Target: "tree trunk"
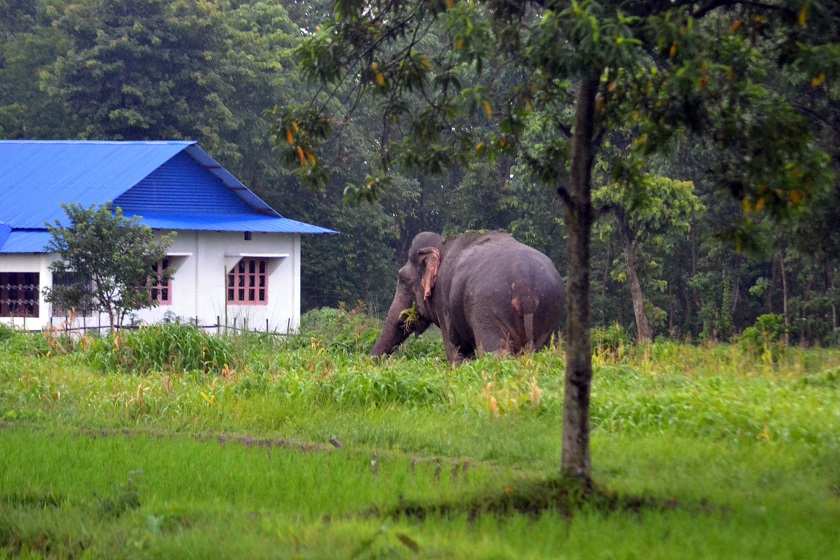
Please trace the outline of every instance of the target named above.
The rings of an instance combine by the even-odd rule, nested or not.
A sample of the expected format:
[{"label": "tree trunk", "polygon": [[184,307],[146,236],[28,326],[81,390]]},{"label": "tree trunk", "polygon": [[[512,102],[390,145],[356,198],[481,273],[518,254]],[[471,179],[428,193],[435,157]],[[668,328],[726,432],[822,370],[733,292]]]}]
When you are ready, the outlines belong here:
[{"label": "tree trunk", "polygon": [[835,295],[835,275],[832,270],[828,269],[827,268],[827,272],[829,280],[830,289],[832,304],[831,302],[832,320],[832,330],[837,332],[838,328],[838,320],[837,307],[834,301]]},{"label": "tree trunk", "polygon": [[782,285],[783,307],[783,316],[785,328],[784,341],[785,345],[789,346],[790,341],[789,336],[789,327],[790,323],[788,305],[788,295],[787,278],[785,268],[785,261],[784,252],[781,252],[779,256],[780,270]]},{"label": "tree trunk", "polygon": [[640,281],[638,275],[638,264],[636,256],[636,248],[637,244],[631,233],[627,224],[626,217],[623,210],[615,207],[613,211],[622,243],[625,260],[625,267],[627,272],[637,329],[637,339],[640,344],[650,342],[653,338],[653,332],[645,312],[645,301]]},{"label": "tree trunk", "polygon": [[590,427],[589,413],[592,373],[590,331],[590,248],[592,222],[591,179],[595,151],[594,138],[595,100],[599,82],[598,77],[584,77],[581,82],[576,102],[575,122],[571,147],[571,173],[569,191],[564,198],[566,205],[565,219],[568,230],[567,244],[568,262],[567,339],[561,470],[563,475],[580,479],[588,486],[591,482]]}]

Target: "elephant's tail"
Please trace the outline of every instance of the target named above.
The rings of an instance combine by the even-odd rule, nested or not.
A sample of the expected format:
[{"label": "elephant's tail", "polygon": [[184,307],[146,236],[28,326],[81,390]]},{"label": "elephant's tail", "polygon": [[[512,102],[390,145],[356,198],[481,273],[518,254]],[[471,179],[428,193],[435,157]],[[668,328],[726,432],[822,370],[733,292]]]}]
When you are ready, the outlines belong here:
[{"label": "elephant's tail", "polygon": [[526,345],[534,349],[536,342],[534,336],[534,313],[525,313],[523,316],[523,320],[526,338]]},{"label": "elephant's tail", "polygon": [[538,308],[539,304],[539,299],[535,297],[532,291],[523,289],[514,283],[511,287],[513,292],[512,305],[514,310],[522,319],[522,326],[524,333],[524,342],[523,346],[532,349],[536,347],[537,341],[535,340],[534,321],[534,315]]}]

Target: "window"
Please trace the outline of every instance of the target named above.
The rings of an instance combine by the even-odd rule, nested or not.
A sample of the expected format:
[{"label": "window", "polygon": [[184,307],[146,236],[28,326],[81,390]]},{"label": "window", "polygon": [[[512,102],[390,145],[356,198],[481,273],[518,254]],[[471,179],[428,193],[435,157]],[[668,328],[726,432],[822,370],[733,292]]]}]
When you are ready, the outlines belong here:
[{"label": "window", "polygon": [[[88,294],[90,294],[81,305],[81,307],[74,310],[79,316],[89,316],[93,313],[92,308],[89,302],[92,297],[93,291],[93,286],[92,282],[85,283],[79,274],[71,271],[60,273],[54,272],[52,275],[52,283],[53,289],[68,288],[77,286]],[[64,317],[70,314],[71,310],[66,308],[60,302],[52,302],[52,317]]]},{"label": "window", "polygon": [[160,306],[172,305],[172,278],[164,279],[161,277],[164,271],[170,267],[170,258],[166,258],[152,266],[152,274],[147,282],[150,289],[152,299],[157,301]]},{"label": "window", "polygon": [[268,287],[267,259],[243,258],[237,264],[228,274],[227,285],[227,303],[242,305],[267,305]]},{"label": "window", "polygon": [[0,273],[0,317],[35,317],[39,315],[39,296],[40,292],[39,279],[39,273],[15,272]]}]

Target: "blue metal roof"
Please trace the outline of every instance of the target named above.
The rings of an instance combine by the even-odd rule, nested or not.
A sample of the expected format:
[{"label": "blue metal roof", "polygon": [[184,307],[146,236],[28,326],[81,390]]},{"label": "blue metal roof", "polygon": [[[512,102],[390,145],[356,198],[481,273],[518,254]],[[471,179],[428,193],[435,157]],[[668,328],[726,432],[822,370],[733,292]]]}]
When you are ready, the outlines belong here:
[{"label": "blue metal roof", "polygon": [[168,230],[225,231],[246,231],[264,233],[289,233],[312,234],[337,233],[337,232],[286,218],[239,214],[200,216],[180,214],[145,214],[141,221],[153,229]]},{"label": "blue metal roof", "polygon": [[168,229],[272,232],[311,234],[334,234],[331,230],[284,218],[253,193],[192,141],[6,141],[0,140],[0,195],[4,203],[0,206],[0,252],[43,252],[42,239],[50,240],[44,224],[67,220],[60,203],[76,203],[86,207],[111,201],[122,208],[127,216],[138,215],[151,228]]},{"label": "blue metal roof", "polygon": [[12,228],[6,224],[0,221],[0,248],[2,248],[11,234]]},{"label": "blue metal roof", "polygon": [[0,244],[0,254],[7,253],[44,253],[46,246],[51,239],[51,234],[46,230],[12,230],[5,243]]},{"label": "blue metal roof", "polygon": [[0,141],[0,194],[4,203],[0,209],[0,220],[14,228],[44,228],[45,223],[66,218],[60,203],[77,203],[86,207],[111,201],[139,182],[165,162],[189,146],[193,142],[130,142],[40,141]]}]

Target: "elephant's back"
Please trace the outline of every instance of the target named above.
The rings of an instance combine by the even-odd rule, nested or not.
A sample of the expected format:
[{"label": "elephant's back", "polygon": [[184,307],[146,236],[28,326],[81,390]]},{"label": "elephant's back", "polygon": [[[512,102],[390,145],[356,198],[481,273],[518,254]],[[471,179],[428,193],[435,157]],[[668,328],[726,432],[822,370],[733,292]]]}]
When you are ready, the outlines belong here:
[{"label": "elephant's back", "polygon": [[[562,278],[550,258],[539,251],[516,241],[511,236],[492,236],[482,243],[481,239],[461,253],[452,278],[451,293],[463,294],[465,310],[475,320],[508,324],[522,324],[524,315],[532,316],[534,332],[543,333],[553,329],[559,323],[564,305],[565,291]],[[521,336],[527,338],[523,326]]]}]

